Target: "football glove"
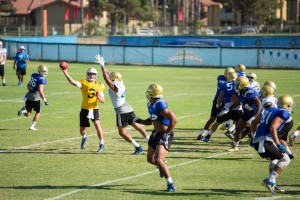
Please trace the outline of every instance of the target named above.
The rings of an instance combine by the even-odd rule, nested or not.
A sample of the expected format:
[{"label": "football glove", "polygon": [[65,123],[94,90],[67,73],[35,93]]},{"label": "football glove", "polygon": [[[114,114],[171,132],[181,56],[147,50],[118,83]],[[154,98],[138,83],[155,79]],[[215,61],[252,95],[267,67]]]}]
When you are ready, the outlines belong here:
[{"label": "football glove", "polygon": [[141,118],[137,117],[136,117],[132,119],[129,119],[128,122],[130,124],[132,124],[133,122],[140,123],[138,124],[142,123],[143,120]]},{"label": "football glove", "polygon": [[46,106],[50,105],[49,104],[48,101],[44,98],[43,100]]},{"label": "football glove", "polygon": [[286,153],[286,148],[283,144],[279,144],[278,146],[277,144],[278,149],[283,153]]},{"label": "football glove", "polygon": [[218,116],[222,116],[226,114],[230,111],[229,108],[226,108],[222,110],[218,115]]},{"label": "football glove", "polygon": [[249,127],[250,127],[252,122],[255,118],[256,117],[252,117],[246,122],[246,126]]},{"label": "football glove", "polygon": [[97,54],[95,57],[96,60],[94,61],[97,63],[99,63],[102,68],[105,67],[105,63],[104,58],[99,55],[101,54]]}]

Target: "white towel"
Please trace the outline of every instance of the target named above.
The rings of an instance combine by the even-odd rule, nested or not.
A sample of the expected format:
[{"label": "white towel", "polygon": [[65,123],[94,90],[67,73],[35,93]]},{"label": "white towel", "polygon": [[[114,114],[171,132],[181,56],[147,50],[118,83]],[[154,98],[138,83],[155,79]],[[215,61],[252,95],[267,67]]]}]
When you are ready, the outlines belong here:
[{"label": "white towel", "polygon": [[87,118],[92,119],[94,119],[94,114],[93,110],[89,110],[87,117]]}]

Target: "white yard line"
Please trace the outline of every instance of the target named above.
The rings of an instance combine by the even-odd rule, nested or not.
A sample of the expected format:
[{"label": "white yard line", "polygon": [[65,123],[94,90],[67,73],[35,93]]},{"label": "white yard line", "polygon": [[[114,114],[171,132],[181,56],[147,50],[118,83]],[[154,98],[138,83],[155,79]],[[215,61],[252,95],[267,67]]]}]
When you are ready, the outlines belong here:
[{"label": "white yard line", "polygon": [[299,199],[299,197],[292,196],[286,195],[281,195],[283,196],[279,196],[265,197],[258,197],[254,199],[257,200],[271,200],[282,199],[291,198],[296,199],[294,198]]},{"label": "white yard line", "polygon": [[[81,189],[74,190],[54,197],[51,197],[44,200],[55,200],[60,199],[64,197],[69,196],[82,191],[97,187],[113,183],[124,181],[132,179],[141,177],[158,172],[158,169],[157,169],[155,170],[154,170],[146,172],[132,176],[111,180],[93,185],[87,186]],[[176,165],[170,166],[168,167],[170,168],[174,168],[190,164],[201,161],[204,161],[210,158],[218,157],[223,155],[230,154],[230,152],[222,152],[224,153],[220,153],[209,156],[205,158],[202,158],[196,159],[186,162],[181,163]],[[250,149],[252,147],[249,147],[241,149],[241,151]]]}]

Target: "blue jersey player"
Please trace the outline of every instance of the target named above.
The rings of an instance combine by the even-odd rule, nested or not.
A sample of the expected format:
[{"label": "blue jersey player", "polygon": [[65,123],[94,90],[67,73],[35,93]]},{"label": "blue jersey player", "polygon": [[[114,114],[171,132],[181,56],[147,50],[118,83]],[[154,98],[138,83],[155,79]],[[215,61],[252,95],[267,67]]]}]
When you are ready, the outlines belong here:
[{"label": "blue jersey player", "polygon": [[41,107],[41,100],[43,100],[46,106],[47,104],[48,106],[48,102],[45,97],[44,90],[44,86],[46,85],[47,81],[46,82],[46,77],[48,73],[48,69],[45,65],[41,65],[39,66],[38,67],[38,73],[33,73],[30,80],[27,85],[28,92],[26,94],[24,99],[25,101],[25,106],[21,108],[18,112],[18,116],[20,116],[23,114],[27,117],[31,115],[32,109],[36,112],[31,125],[28,130],[37,130],[35,126],[40,117]]},{"label": "blue jersey player", "polygon": [[163,96],[163,89],[161,85],[155,84],[151,84],[146,91],[146,96],[148,100],[147,108],[148,107],[149,118],[145,120],[139,119],[134,120],[138,123],[146,125],[154,125],[154,129],[149,139],[148,144],[148,148],[147,161],[152,164],[158,167],[160,172],[160,176],[165,178],[167,182],[167,192],[174,192],[176,188],[167,165],[165,162],[165,158],[173,141],[174,133],[173,131],[177,122],[175,114],[168,108],[167,102],[161,99]]},{"label": "blue jersey player", "polygon": [[[240,105],[237,101],[237,95],[235,91],[235,81],[238,75],[234,72],[229,72],[227,75],[227,81],[223,84],[220,87],[220,93],[217,99],[217,105],[219,105],[223,102],[224,103],[224,107],[217,117],[216,121],[214,123],[208,133],[204,138],[203,140],[204,142],[208,142],[209,141],[211,136],[216,130],[220,124],[231,119],[235,122],[238,121],[242,113],[242,109]],[[225,135],[231,139],[232,139],[232,135],[230,138],[230,135]]]},{"label": "blue jersey player", "polygon": [[248,78],[244,77],[245,76],[241,76],[237,78],[236,83],[236,90],[238,94],[238,99],[241,105],[242,105],[243,113],[238,122],[235,135],[233,142],[233,147],[228,151],[235,151],[239,150],[238,145],[240,141],[248,132],[243,130],[247,129],[246,128],[246,127],[251,128],[251,133],[255,133],[257,126],[259,123],[260,116],[262,111],[262,106],[261,101],[260,101],[258,92],[251,86],[250,85]]},{"label": "blue jersey player", "polygon": [[219,75],[217,78],[217,89],[216,93],[214,97],[213,103],[211,108],[211,112],[209,120],[207,121],[204,127],[200,133],[197,138],[197,140],[202,140],[208,131],[216,120],[217,116],[224,106],[222,102],[222,104],[217,105],[217,99],[220,93],[220,86],[226,82],[226,77],[229,72],[235,72],[235,70],[233,68],[229,67],[224,70],[224,75]]},{"label": "blue jersey player", "polygon": [[276,184],[276,179],[279,174],[289,165],[290,159],[286,152],[286,148],[280,141],[278,137],[278,132],[284,125],[290,116],[289,112],[291,112],[294,104],[292,96],[285,95],[278,98],[278,109],[272,103],[264,112],[259,125],[255,136],[253,141],[254,147],[260,156],[265,159],[266,158],[270,160],[269,169],[269,176],[263,181],[263,185],[273,194],[282,193],[286,192]]},{"label": "blue jersey player", "polygon": [[18,78],[19,82],[18,81],[18,86],[22,86],[26,75],[26,70],[27,64],[29,61],[29,57],[27,53],[25,51],[26,48],[24,46],[20,46],[19,50],[16,54],[14,60],[13,69],[16,70],[16,74]]}]

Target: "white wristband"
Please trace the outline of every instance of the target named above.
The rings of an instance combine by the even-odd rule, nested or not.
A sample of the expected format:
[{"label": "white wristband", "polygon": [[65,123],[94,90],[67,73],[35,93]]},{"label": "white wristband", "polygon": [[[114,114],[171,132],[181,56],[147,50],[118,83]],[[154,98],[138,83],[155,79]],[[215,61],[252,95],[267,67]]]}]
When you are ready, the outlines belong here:
[{"label": "white wristband", "polygon": [[46,102],[47,102],[46,98],[44,98],[43,101]]}]

